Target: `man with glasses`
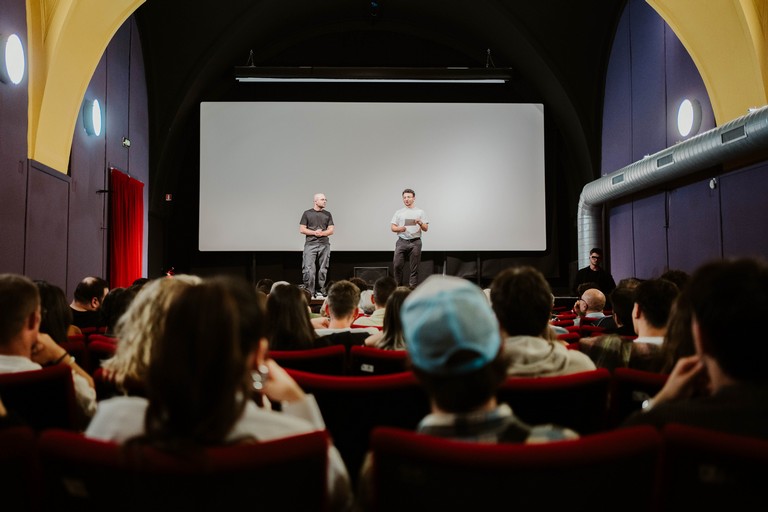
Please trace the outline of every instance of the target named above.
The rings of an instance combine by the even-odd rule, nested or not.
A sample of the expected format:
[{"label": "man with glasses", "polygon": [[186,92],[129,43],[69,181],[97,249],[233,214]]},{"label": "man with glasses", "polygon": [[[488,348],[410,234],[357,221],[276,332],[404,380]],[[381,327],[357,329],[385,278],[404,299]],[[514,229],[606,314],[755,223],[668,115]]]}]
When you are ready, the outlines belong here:
[{"label": "man with glasses", "polygon": [[580,296],[578,288],[583,283],[594,283],[599,290],[605,295],[608,296],[616,286],[613,278],[610,273],[601,267],[603,254],[601,248],[592,248],[590,251],[590,265],[577,271],[573,286],[573,290],[576,295]]}]

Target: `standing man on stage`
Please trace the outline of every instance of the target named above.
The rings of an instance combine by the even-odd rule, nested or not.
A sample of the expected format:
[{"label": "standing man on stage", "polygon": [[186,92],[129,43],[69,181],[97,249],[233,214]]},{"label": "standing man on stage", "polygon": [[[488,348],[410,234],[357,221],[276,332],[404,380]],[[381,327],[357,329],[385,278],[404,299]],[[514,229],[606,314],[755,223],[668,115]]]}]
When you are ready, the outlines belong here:
[{"label": "standing man on stage", "polygon": [[[312,297],[324,297],[327,292],[325,285],[330,258],[330,242],[328,237],[334,233],[334,223],[331,213],[325,210],[327,200],[324,194],[317,192],[314,196],[314,208],[304,211],[300,221],[300,233],[306,235],[303,253],[303,260],[302,273],[304,286],[310,292]],[[318,286],[316,290],[316,280]]]},{"label": "standing man on stage", "polygon": [[391,231],[398,234],[393,261],[394,277],[398,286],[402,284],[403,267],[405,263],[405,258],[409,255],[410,265],[409,287],[413,289],[418,285],[418,268],[420,263],[422,247],[421,235],[428,231],[429,223],[425,212],[414,205],[415,193],[412,189],[405,189],[402,194],[403,203],[405,207],[396,211],[391,221]]}]

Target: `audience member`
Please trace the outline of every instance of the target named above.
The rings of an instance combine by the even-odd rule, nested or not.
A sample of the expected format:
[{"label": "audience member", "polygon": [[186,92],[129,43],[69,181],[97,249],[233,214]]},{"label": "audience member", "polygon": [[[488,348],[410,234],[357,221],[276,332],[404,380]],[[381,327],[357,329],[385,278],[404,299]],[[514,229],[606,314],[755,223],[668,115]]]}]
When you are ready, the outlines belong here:
[{"label": "audience member", "polygon": [[768,373],[765,368],[768,357],[768,344],[756,333],[754,323],[742,321],[747,310],[758,319],[768,318],[768,264],[762,259],[739,259],[717,261],[704,265],[694,272],[685,288],[685,295],[690,301],[692,316],[691,328],[696,354],[679,359],[662,390],[644,405],[643,411],[634,414],[625,421],[625,425],[648,424],[660,427],[667,423],[680,423],[742,435],[768,438]]},{"label": "audience member", "polygon": [[667,280],[673,282],[677,286],[679,290],[682,290],[690,279],[690,275],[686,272],[678,269],[669,269],[662,274],[659,278]]},{"label": "audience member", "polygon": [[[266,441],[326,428],[314,397],[305,394],[294,380],[272,360],[267,359],[268,344],[264,334],[265,314],[252,286],[239,280],[221,278],[208,280],[198,285],[184,287],[170,300],[165,321],[152,344],[151,357],[147,375],[147,397],[114,397],[101,402],[99,411],[85,432],[87,437],[123,443],[147,443],[176,454],[186,454],[203,447],[242,442]],[[350,510],[352,502],[349,476],[336,448],[329,445],[327,478],[330,510]],[[270,402],[281,402],[283,412],[276,412],[269,407]]]},{"label": "audience member", "polygon": [[256,284],[256,289],[262,292],[267,295],[271,292],[271,288],[274,283],[274,280],[269,278],[261,278]]},{"label": "audience member", "polygon": [[79,329],[72,324],[73,320],[72,311],[67,302],[66,295],[61,288],[46,281],[42,280],[36,280],[35,283],[38,289],[40,295],[41,309],[41,321],[39,330],[42,333],[48,334],[56,343],[60,344],[67,341],[69,334],[79,334]]},{"label": "audience member", "polygon": [[129,288],[132,288],[137,292],[146,284],[150,281],[150,279],[146,277],[141,277],[134,280]]},{"label": "audience member", "polygon": [[491,284],[491,299],[492,307],[501,326],[501,332],[505,339],[505,349],[512,357],[507,373],[512,376],[527,377],[563,375],[585,371],[594,370],[595,366],[587,356],[575,350],[569,350],[561,343],[545,338],[552,306],[552,294],[549,284],[541,273],[531,266],[521,266],[506,269],[498,274]]},{"label": "audience member", "polygon": [[277,287],[291,284],[287,281],[281,280],[282,281],[277,281],[273,282],[270,288],[270,290],[268,294],[273,292]]},{"label": "audience member", "polygon": [[401,308],[404,301],[411,292],[411,288],[407,286],[399,286],[390,294],[386,304],[382,331],[369,336],[365,341],[366,345],[381,349],[390,350],[405,350],[406,348],[403,332],[403,328],[400,316]]},{"label": "audience member", "polygon": [[373,287],[372,296],[374,307],[374,311],[367,317],[360,317],[355,321],[355,325],[362,326],[368,326],[383,327],[387,301],[390,295],[393,293],[397,286],[393,277],[385,276],[376,280]]},{"label": "audience member", "polygon": [[85,277],[76,287],[74,294],[74,299],[70,305],[73,316],[73,324],[81,329],[97,327],[103,327],[106,325],[99,310],[100,310],[103,300],[109,290],[108,284],[104,279],[97,277]]},{"label": "audience member", "polygon": [[375,308],[373,296],[373,290],[369,289],[365,289],[360,291],[360,300],[358,306],[358,317],[362,319],[372,314]]},{"label": "audience member", "polygon": [[596,283],[596,287],[606,295],[610,294],[616,286],[615,282],[611,274],[602,268],[603,254],[602,249],[593,247],[590,251],[590,255],[589,266],[579,269],[575,277],[573,289],[577,296],[581,296],[578,290],[578,286],[583,283],[592,282]]},{"label": "audience member", "polygon": [[573,309],[577,316],[574,320],[574,325],[581,325],[582,319],[586,318],[592,321],[593,325],[607,316],[604,313],[606,302],[605,294],[596,288],[589,288],[583,292],[579,299],[575,303]]},{"label": "audience member", "polygon": [[342,344],[348,347],[356,345],[363,345],[367,337],[378,332],[378,328],[351,328],[357,317],[357,311],[359,302],[360,292],[357,286],[348,280],[341,280],[334,283],[329,289],[324,306],[329,318],[328,328],[316,329],[319,338],[315,342],[317,346],[324,346]]},{"label": "audience member", "polygon": [[611,311],[612,313],[610,317],[599,321],[597,325],[603,328],[606,334],[615,334],[622,337],[635,337],[636,335],[632,319],[632,312],[634,305],[634,289],[639,281],[633,285],[635,286],[619,284],[610,295]]},{"label": "audience member", "polygon": [[667,330],[661,346],[662,358],[659,369],[661,373],[670,374],[678,359],[696,354],[691,327],[693,313],[690,298],[686,286],[680,294],[672,307],[667,324]]},{"label": "audience member", "polygon": [[309,309],[305,294],[296,285],[278,286],[267,298],[266,334],[271,350],[303,350],[315,347],[314,342],[317,336],[310,319]]},{"label": "audience member", "polygon": [[96,409],[96,395],[92,378],[76,363],[74,358],[70,355],[47,334],[39,332],[41,316],[40,295],[37,286],[26,277],[13,274],[0,274],[0,356],[0,373],[11,373],[38,370],[45,366],[57,364],[66,364],[71,368],[76,397],[84,417],[91,417]]},{"label": "audience member", "polygon": [[106,325],[106,330],[104,334],[111,337],[115,337],[115,331],[118,320],[126,311],[137,294],[140,287],[133,285],[127,288],[120,287],[111,289],[105,297],[101,308],[101,312]]},{"label": "audience member", "polygon": [[632,293],[633,299],[632,317],[633,329],[638,335],[634,340],[614,334],[590,338],[581,339],[579,345],[580,350],[589,356],[597,366],[612,369],[616,367],[629,367],[641,370],[659,372],[662,366],[663,352],[661,347],[666,331],[671,308],[679,293],[678,288],[670,281],[662,279],[651,279],[640,282]]},{"label": "audience member", "polygon": [[115,334],[119,341],[114,356],[102,363],[106,376],[114,382],[118,389],[128,394],[144,388],[152,347],[152,343],[163,329],[168,306],[174,297],[182,290],[200,283],[200,277],[181,274],[170,277],[166,277],[152,280],[141,289],[126,311],[119,319],[115,327]]},{"label": "audience member", "polygon": [[[550,425],[530,426],[518,419],[507,404],[497,402],[496,391],[505,380],[509,357],[500,336],[498,322],[481,289],[467,280],[451,276],[432,275],[414,289],[404,302],[401,313],[408,353],[413,371],[430,398],[432,412],[420,421],[417,429],[420,433],[470,442],[491,443],[535,443],[579,437],[575,432]],[[372,503],[371,484],[372,468],[375,463],[369,454],[361,470],[358,495],[362,509],[367,509]]]}]

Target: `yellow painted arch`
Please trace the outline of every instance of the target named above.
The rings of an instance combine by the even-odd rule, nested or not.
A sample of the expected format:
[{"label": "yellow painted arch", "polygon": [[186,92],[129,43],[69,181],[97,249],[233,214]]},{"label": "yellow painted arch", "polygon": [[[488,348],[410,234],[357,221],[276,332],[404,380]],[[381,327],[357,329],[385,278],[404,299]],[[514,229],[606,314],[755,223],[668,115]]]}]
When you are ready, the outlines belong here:
[{"label": "yellow painted arch", "polygon": [[705,84],[718,126],[738,117],[745,115],[750,107],[760,107],[768,104],[766,85],[768,81],[768,63],[766,59],[766,29],[768,25],[768,7],[764,0],[654,0],[646,0],[670,26],[690,54]]},{"label": "yellow painted arch", "polygon": [[29,55],[28,157],[66,174],[76,121],[88,84],[111,39],[125,21],[145,0],[27,0],[27,19]]}]

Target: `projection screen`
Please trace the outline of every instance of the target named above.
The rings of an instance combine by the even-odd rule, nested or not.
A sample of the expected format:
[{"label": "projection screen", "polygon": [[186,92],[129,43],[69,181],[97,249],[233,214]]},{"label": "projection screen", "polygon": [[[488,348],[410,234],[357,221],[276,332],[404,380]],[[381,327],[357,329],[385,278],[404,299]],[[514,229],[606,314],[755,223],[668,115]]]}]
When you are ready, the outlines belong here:
[{"label": "projection screen", "polygon": [[392,251],[397,236],[389,228],[394,212],[403,206],[401,194],[406,187],[416,190],[416,205],[426,211],[430,230],[423,236],[424,251],[540,251],[546,249],[544,134],[543,104],[501,103],[218,102],[201,102],[199,245],[200,251],[302,251],[304,236],[298,232],[302,211],[313,207],[313,194],[323,192],[336,227],[330,243],[334,251]]}]

